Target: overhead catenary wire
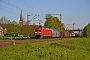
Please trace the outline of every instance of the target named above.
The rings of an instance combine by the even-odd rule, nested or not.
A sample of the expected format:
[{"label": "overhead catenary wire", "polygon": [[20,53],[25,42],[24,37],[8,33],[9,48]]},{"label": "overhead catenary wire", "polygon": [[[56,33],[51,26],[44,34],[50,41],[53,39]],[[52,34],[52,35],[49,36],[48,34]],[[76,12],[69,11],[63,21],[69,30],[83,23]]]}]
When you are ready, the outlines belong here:
[{"label": "overhead catenary wire", "polygon": [[22,9],[23,11],[27,12],[29,12],[23,9],[13,5],[8,2],[7,2],[0,0],[2,2],[6,4],[11,6],[20,10]]},{"label": "overhead catenary wire", "polygon": [[[15,6],[11,4],[8,2],[7,2],[0,0],[2,2],[11,6],[16,8],[20,10],[21,9],[24,11],[28,12],[29,14],[30,12],[23,9]],[[21,1],[19,2],[22,2],[23,1],[24,5],[25,5],[30,8],[34,10],[35,10],[35,9],[29,6],[28,3],[23,0]],[[40,11],[42,15],[42,13],[44,12]],[[37,10],[36,10],[36,11],[40,12]],[[19,1],[20,0],[18,0],[18,1]]]},{"label": "overhead catenary wire", "polygon": [[[19,0],[14,0],[21,4],[29,8],[29,9],[33,9],[33,10],[35,9],[29,6],[30,4],[28,6],[28,3],[22,0],[21,1]],[[36,15],[37,14],[31,13],[29,10],[28,13],[32,16]],[[25,11],[25,10],[24,9],[24,11]],[[39,12],[39,11],[38,10],[38,12]]]},{"label": "overhead catenary wire", "polygon": [[[38,15],[42,18],[45,18],[42,16],[44,12],[38,9],[36,9],[30,4],[23,0],[20,1],[22,2],[28,7],[31,9],[32,9],[40,13],[42,15]],[[31,6],[31,7],[30,8],[30,6]]]},{"label": "overhead catenary wire", "polygon": [[15,6],[7,2],[0,0],[2,2],[9,5],[18,9],[22,9],[20,8]]},{"label": "overhead catenary wire", "polygon": [[14,10],[10,8],[2,5],[0,4],[1,7],[4,7],[8,9],[12,10]]},{"label": "overhead catenary wire", "polygon": [[18,14],[5,9],[0,9],[1,10],[12,14],[17,15],[18,15]]},{"label": "overhead catenary wire", "polygon": [[[18,0],[13,0],[21,4],[22,5],[27,6],[23,3],[21,2],[23,1]],[[26,10],[22,8],[22,10],[30,14],[34,14],[32,13],[31,12]]]},{"label": "overhead catenary wire", "polygon": [[[30,19],[30,22],[32,20],[32,21],[35,21],[36,20],[36,18],[38,19],[42,19],[44,23],[44,20],[45,18],[44,18],[43,12],[37,9],[34,8],[32,5],[23,0],[21,0],[22,1],[18,0],[18,2],[19,2],[25,5],[26,7],[28,7],[29,9],[32,9],[38,12],[38,13],[41,13],[37,15],[37,17],[36,18],[34,16],[36,16],[36,14],[33,14],[33,16],[30,14],[30,16],[32,16],[32,18]],[[40,15],[38,16],[38,15]],[[34,17],[34,18],[33,18]],[[37,18],[38,17],[38,18]]]},{"label": "overhead catenary wire", "polygon": [[[13,7],[14,8],[19,9],[17,10],[21,10],[21,8],[24,12],[31,13],[29,14],[34,16],[36,14],[34,14],[29,11],[27,11],[27,10],[20,7],[16,7],[18,6],[12,4],[9,2],[3,1],[5,0],[0,0],[1,2]],[[33,6],[32,6],[28,3],[26,1],[22,0],[20,3],[21,5],[21,3],[26,6],[30,8],[29,9],[32,9],[39,12],[40,11],[41,16],[40,14],[38,18],[40,18],[40,16],[43,20],[44,16],[43,18],[43,12],[37,9],[33,8]],[[4,9],[6,8],[2,9],[3,11],[11,13],[17,15],[17,13],[14,13],[13,9],[9,7],[9,8],[5,6],[3,6],[7,8],[8,9]],[[18,0],[19,1],[21,0]],[[30,6],[31,6],[32,7],[30,7]],[[16,1],[16,0],[15,0],[15,1]]]},{"label": "overhead catenary wire", "polygon": [[[40,10],[35,8],[30,4],[23,0],[21,0],[25,5],[32,9],[40,13],[40,12],[44,12]],[[32,7],[30,7],[30,6],[31,6]]]},{"label": "overhead catenary wire", "polygon": [[[0,6],[4,8],[0,9],[0,10],[11,13],[17,15],[19,14],[17,13],[12,11],[15,10],[8,7],[1,5]],[[10,10],[7,10],[8,8]],[[7,9],[5,9],[6,7]]]}]

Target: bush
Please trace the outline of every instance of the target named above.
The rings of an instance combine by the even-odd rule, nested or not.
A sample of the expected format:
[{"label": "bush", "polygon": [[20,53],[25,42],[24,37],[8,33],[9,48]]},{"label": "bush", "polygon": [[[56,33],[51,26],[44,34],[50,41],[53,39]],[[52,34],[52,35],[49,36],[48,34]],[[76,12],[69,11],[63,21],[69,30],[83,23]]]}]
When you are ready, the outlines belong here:
[{"label": "bush", "polygon": [[90,38],[90,23],[84,27],[84,36]]}]

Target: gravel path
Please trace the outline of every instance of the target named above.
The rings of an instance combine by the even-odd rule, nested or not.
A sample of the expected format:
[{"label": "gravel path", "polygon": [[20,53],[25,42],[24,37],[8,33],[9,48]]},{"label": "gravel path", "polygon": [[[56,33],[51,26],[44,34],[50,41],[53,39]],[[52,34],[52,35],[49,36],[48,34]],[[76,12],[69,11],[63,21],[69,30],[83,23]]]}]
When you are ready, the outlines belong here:
[{"label": "gravel path", "polygon": [[54,38],[52,39],[34,39],[22,40],[10,40],[4,41],[0,41],[0,48],[3,47],[9,46],[12,45],[23,44],[23,43],[32,42],[30,43],[34,42],[32,43],[37,42],[42,42],[49,41],[62,40],[61,38]]}]

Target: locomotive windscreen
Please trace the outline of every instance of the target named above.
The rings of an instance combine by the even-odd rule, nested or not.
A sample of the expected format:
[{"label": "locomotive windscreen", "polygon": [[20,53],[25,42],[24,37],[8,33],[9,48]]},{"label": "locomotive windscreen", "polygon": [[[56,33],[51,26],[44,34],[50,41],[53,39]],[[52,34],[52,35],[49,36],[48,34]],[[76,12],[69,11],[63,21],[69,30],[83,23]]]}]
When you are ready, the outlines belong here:
[{"label": "locomotive windscreen", "polygon": [[41,30],[41,28],[37,28],[34,30]]}]

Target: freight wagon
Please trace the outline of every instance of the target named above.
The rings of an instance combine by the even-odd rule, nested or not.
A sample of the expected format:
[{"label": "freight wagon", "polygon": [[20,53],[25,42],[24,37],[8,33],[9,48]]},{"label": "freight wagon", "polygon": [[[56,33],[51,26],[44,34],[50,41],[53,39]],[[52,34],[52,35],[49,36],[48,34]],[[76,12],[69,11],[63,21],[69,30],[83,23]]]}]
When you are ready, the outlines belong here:
[{"label": "freight wagon", "polygon": [[54,38],[59,38],[60,36],[59,30],[58,32],[56,29],[50,29],[51,31],[51,37]]},{"label": "freight wagon", "polygon": [[60,37],[63,38],[67,38],[72,37],[72,33],[68,31],[62,31],[64,32],[60,32]]}]

